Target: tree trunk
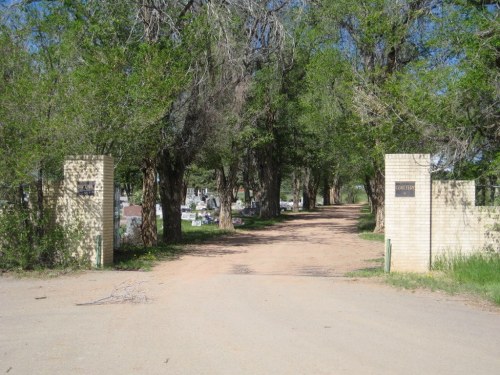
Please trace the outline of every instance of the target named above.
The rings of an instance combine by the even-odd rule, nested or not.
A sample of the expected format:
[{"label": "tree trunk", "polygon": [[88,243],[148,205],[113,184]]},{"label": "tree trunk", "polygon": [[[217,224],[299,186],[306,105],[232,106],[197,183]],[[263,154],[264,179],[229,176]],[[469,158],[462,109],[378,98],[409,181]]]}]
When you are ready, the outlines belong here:
[{"label": "tree trunk", "polygon": [[479,206],[483,206],[486,205],[486,198],[487,186],[486,179],[484,178],[480,178],[479,181],[480,185],[479,192],[479,200],[478,204]]},{"label": "tree trunk", "polygon": [[370,177],[366,176],[365,187],[370,198],[375,215],[376,223],[374,233],[383,233],[385,228],[384,218],[385,188],[385,182],[383,174],[381,170],[377,168],[374,175]]},{"label": "tree trunk", "polygon": [[301,184],[300,177],[300,173],[296,171],[294,171],[292,177],[293,200],[293,212],[297,212],[299,211],[300,189],[300,182]]},{"label": "tree trunk", "polygon": [[496,205],[495,204],[496,192],[497,179],[498,180],[496,176],[491,176],[489,177],[490,193],[490,200],[489,204],[492,206]]},{"label": "tree trunk", "polygon": [[319,176],[316,176],[312,174],[312,178],[309,179],[308,190],[309,188],[310,204],[310,209],[312,210],[316,208],[316,199],[320,182],[320,180]]},{"label": "tree trunk", "polygon": [[186,204],[187,194],[188,184],[187,179],[183,179],[182,188],[182,204],[184,205]]},{"label": "tree trunk", "polygon": [[275,169],[267,165],[263,169],[260,177],[262,186],[261,193],[261,205],[260,218],[271,218],[276,217],[280,215],[279,200],[279,188],[277,187],[279,179]]},{"label": "tree trunk", "polygon": [[34,243],[33,232],[32,221],[30,220],[29,209],[28,204],[25,199],[25,192],[23,184],[18,185],[18,190],[19,208],[22,213],[22,217],[24,228],[27,238],[30,251],[34,248]]},{"label": "tree trunk", "polygon": [[155,161],[151,158],[144,158],[142,161],[141,170],[143,178],[142,214],[141,235],[143,243],[145,247],[151,247],[157,245],[156,205],[157,187]]},{"label": "tree trunk", "polygon": [[312,210],[316,208],[316,197],[318,190],[319,182],[319,176],[315,175],[309,168],[305,168],[304,177],[305,175],[304,181],[304,185],[303,190],[304,188],[303,197],[304,197],[303,204],[303,208],[307,210]]},{"label": "tree trunk", "polygon": [[337,176],[335,176],[331,190],[332,200],[333,204],[338,205],[342,204],[341,203],[341,179]]},{"label": "tree trunk", "polygon": [[233,198],[233,191],[236,180],[237,164],[235,164],[230,166],[227,176],[222,166],[216,170],[217,185],[220,203],[219,228],[226,230],[234,230],[234,226],[232,222],[232,213],[231,209]]},{"label": "tree trunk", "polygon": [[243,169],[242,173],[244,193],[244,201],[245,207],[251,207],[251,203],[252,197],[250,191],[252,190],[251,185],[251,179],[250,175],[251,165],[251,152],[247,151],[243,165]]},{"label": "tree trunk", "polygon": [[163,242],[168,244],[180,242],[182,238],[181,221],[181,212],[182,196],[183,180],[185,169],[185,165],[181,161],[173,159],[166,149],[161,153],[158,165],[158,173],[160,178],[159,185],[160,195],[163,217],[163,227],[162,238]]},{"label": "tree trunk", "polygon": [[36,205],[36,217],[35,230],[37,241],[38,242],[41,240],[45,233],[44,212],[44,204],[43,181],[43,172],[41,168],[38,171],[36,183],[37,200]]},{"label": "tree trunk", "polygon": [[261,186],[260,190],[261,196],[261,201],[260,218],[269,218],[278,217],[280,214],[280,204],[279,200],[280,192],[280,179],[281,179],[275,157],[275,153],[273,152],[275,144],[274,142],[264,147],[257,155],[257,157],[259,164],[259,178]]},{"label": "tree trunk", "polygon": [[310,204],[310,193],[308,188],[310,176],[310,171],[308,168],[304,168],[302,175],[303,175],[303,181],[302,179],[303,186],[302,191],[303,189],[303,209],[305,210],[309,210]]},{"label": "tree trunk", "polygon": [[124,186],[125,193],[127,197],[127,202],[131,202],[132,198],[132,184],[125,181]]},{"label": "tree trunk", "polygon": [[329,179],[329,177],[325,175],[324,177],[323,175],[323,204],[324,206],[328,206],[332,204],[332,200],[331,187]]}]

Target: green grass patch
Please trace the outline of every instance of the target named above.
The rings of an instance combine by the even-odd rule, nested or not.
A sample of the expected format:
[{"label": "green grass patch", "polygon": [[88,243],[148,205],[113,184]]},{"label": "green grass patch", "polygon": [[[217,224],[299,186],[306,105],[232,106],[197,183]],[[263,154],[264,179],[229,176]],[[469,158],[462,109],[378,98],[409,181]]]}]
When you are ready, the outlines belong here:
[{"label": "green grass patch", "polygon": [[370,259],[366,261],[370,262],[375,264],[371,267],[369,267],[362,269],[346,273],[345,276],[348,277],[356,277],[361,278],[378,277],[384,275],[384,258],[378,258],[374,259]]},{"label": "green grass patch", "polygon": [[289,220],[293,220],[295,217],[294,215],[290,215],[285,213],[280,215],[279,217],[268,219],[264,219],[257,217],[241,217],[244,223],[245,224],[241,226],[239,226],[235,229],[252,230],[256,230],[261,229],[281,223]]},{"label": "green grass patch", "polygon": [[380,242],[384,242],[385,239],[384,234],[378,233],[373,233],[376,224],[376,220],[374,214],[370,212],[370,209],[368,205],[364,205],[361,210],[361,215],[358,220],[357,227],[359,233],[359,237],[365,240],[375,241]]},{"label": "green grass patch", "polygon": [[362,269],[346,273],[345,275],[346,277],[361,278],[366,278],[383,276],[384,272],[383,267],[370,267]]},{"label": "green grass patch", "polygon": [[370,260],[378,265],[348,273],[345,277],[378,277],[388,284],[400,288],[411,290],[420,289],[427,289],[433,291],[443,291],[451,295],[463,293],[476,296],[500,305],[500,253],[482,253],[467,256],[459,255],[441,257],[435,260],[432,271],[424,274],[416,273],[402,273],[392,272],[386,275],[383,270],[384,258]]},{"label": "green grass patch", "polygon": [[198,243],[210,240],[226,235],[230,233],[229,231],[219,229],[217,224],[213,224],[203,225],[199,227],[192,226],[191,223],[192,222],[184,221],[182,223],[182,233],[183,237],[182,242],[184,244],[191,244]]},{"label": "green grass patch", "polygon": [[115,250],[114,255],[114,264],[113,268],[119,270],[136,270],[149,271],[157,261],[177,258],[183,251],[181,246],[167,245],[160,245],[151,248],[147,248],[136,246],[124,246],[119,250]]},{"label": "green grass patch", "polygon": [[484,252],[480,252],[468,256],[460,254],[449,255],[436,258],[433,268],[446,274],[463,290],[483,295],[500,306],[500,253]]},{"label": "green grass patch", "polygon": [[391,273],[387,275],[385,281],[392,286],[410,290],[414,290],[419,288],[428,289],[432,291],[436,291],[439,290],[444,291],[450,294],[457,294],[460,290],[459,286],[447,275],[440,272],[432,272],[427,274],[407,273]]},{"label": "green grass patch", "polygon": [[361,210],[361,214],[358,220],[358,224],[357,225],[358,231],[363,232],[369,232],[374,230],[376,223],[376,221],[374,213],[371,213],[368,205],[364,205]]},{"label": "green grass patch", "polygon": [[384,242],[385,238],[384,234],[380,233],[366,232],[361,232],[363,233],[359,233],[359,237],[365,240],[376,241],[380,242]]},{"label": "green grass patch", "polygon": [[433,271],[426,274],[404,273],[392,273],[386,276],[387,283],[401,288],[410,289],[425,288],[433,291],[440,290],[452,294],[462,293],[475,295],[488,300],[500,306],[500,253],[478,253],[467,256],[459,254],[439,257],[434,261]]}]

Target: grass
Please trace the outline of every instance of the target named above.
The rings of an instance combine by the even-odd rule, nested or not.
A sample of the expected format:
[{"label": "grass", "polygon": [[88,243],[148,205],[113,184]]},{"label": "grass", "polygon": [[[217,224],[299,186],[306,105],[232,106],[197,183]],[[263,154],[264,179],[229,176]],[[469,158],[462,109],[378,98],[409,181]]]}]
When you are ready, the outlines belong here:
[{"label": "grass", "polygon": [[427,289],[433,291],[444,291],[450,294],[455,294],[461,291],[456,283],[447,275],[441,272],[431,272],[426,274],[410,273],[391,273],[387,275],[385,281],[392,286],[410,290],[421,289]]},{"label": "grass", "polygon": [[376,222],[374,214],[370,212],[370,209],[368,205],[364,205],[361,210],[361,215],[358,221],[357,227],[358,229],[360,238],[373,241],[384,242],[384,234],[377,233],[373,233],[374,227],[375,229]]},{"label": "grass", "polygon": [[80,268],[76,268],[66,267],[68,268],[60,267],[53,268],[36,268],[32,270],[23,270],[19,269],[5,270],[0,270],[0,277],[4,271],[7,275],[13,275],[18,278],[26,278],[45,279],[56,278],[64,275],[71,274],[77,274],[83,270]]},{"label": "grass", "polygon": [[198,243],[206,241],[229,234],[229,231],[222,230],[218,228],[217,224],[212,224],[204,225],[197,227],[192,226],[190,222],[184,221],[182,223],[182,231],[183,237],[182,244],[191,244]]},{"label": "grass", "polygon": [[[435,260],[432,271],[426,274],[408,273],[395,273],[385,274],[383,270],[383,258],[378,261],[378,265],[348,273],[346,277],[382,277],[385,282],[394,286],[406,289],[424,288],[434,291],[438,290],[453,294],[461,293],[472,294],[488,300],[500,306],[500,253],[483,252],[467,256],[457,254],[449,256],[443,256]],[[368,206],[363,206],[358,223],[359,236],[364,239],[384,242],[384,235],[371,232],[375,226],[375,219]]]},{"label": "grass", "polygon": [[361,215],[358,221],[357,227],[360,232],[369,231],[373,231],[374,228],[376,223],[374,214],[370,212],[370,209],[368,205],[364,205],[361,209]]},{"label": "grass", "polygon": [[251,230],[256,230],[261,229],[290,220],[292,220],[295,218],[293,215],[289,215],[285,213],[276,218],[264,219],[257,217],[241,217],[244,223],[244,225],[236,227],[236,229]]},{"label": "grass", "polygon": [[374,263],[373,267],[369,267],[362,269],[346,273],[345,276],[348,277],[358,277],[362,278],[377,277],[384,275],[384,258],[378,258],[374,259],[370,259],[366,261]]},{"label": "grass", "polygon": [[135,270],[147,271],[151,270],[154,265],[157,261],[177,258],[183,252],[182,247],[171,245],[158,245],[158,246],[147,248],[136,246],[124,246],[119,250],[115,250],[114,255],[114,262],[113,269],[122,270],[128,271]]},{"label": "grass", "polygon": [[384,242],[385,238],[384,234],[380,233],[366,232],[361,232],[363,233],[359,233],[359,237],[365,240],[375,241],[380,242]]},{"label": "grass", "polygon": [[481,294],[498,305],[500,305],[500,253],[484,252],[480,252],[468,256],[457,254],[449,256],[443,256],[436,259],[434,265],[433,269],[443,272],[448,276],[462,289],[467,292],[472,292],[476,294]]},{"label": "grass", "polygon": [[384,274],[383,269],[383,258],[373,260],[378,265],[346,274],[347,277],[382,277],[383,281],[393,286],[409,290],[426,289],[433,291],[443,291],[451,295],[459,293],[473,295],[492,302],[500,307],[500,253],[486,253],[482,252],[467,256],[461,254],[437,258],[432,271],[424,274],[414,273],[396,273]]}]

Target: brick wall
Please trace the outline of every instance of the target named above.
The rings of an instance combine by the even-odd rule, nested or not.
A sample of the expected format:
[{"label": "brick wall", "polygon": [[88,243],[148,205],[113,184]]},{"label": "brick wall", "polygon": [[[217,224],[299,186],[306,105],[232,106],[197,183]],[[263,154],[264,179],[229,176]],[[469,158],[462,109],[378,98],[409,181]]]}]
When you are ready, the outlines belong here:
[{"label": "brick wall", "polygon": [[[79,249],[80,253],[88,255],[94,265],[98,263],[108,265],[113,263],[113,228],[114,178],[114,171],[113,158],[106,156],[76,156],[67,158],[64,167],[64,183],[62,189],[62,193],[57,200],[57,219],[62,225],[78,226],[81,230],[83,237]],[[79,181],[95,181],[94,196],[77,195],[77,185]],[[100,262],[98,262],[96,250],[96,235],[102,235],[102,248]]]},{"label": "brick wall", "polygon": [[[386,154],[385,162],[385,238],[391,240],[392,248],[391,271],[411,271],[424,272],[429,269],[430,259],[431,202],[430,155],[422,154]],[[396,197],[396,182],[414,183],[414,197],[408,196]]]},{"label": "brick wall", "polygon": [[496,224],[500,223],[499,219],[500,211],[498,207],[475,207],[475,181],[433,181],[432,186],[432,259],[441,255],[449,255],[455,253],[469,254],[487,247],[500,252],[500,232],[494,228]]},{"label": "brick wall", "polygon": [[[385,238],[391,240],[392,246],[391,270],[398,271],[424,272],[430,269],[431,260],[443,254],[449,255],[455,253],[469,254],[485,248],[500,252],[500,207],[475,207],[475,181],[431,181],[430,168],[430,155],[420,154],[387,154],[385,158],[385,228]],[[415,189],[414,196],[396,197],[396,182],[414,183]]]}]

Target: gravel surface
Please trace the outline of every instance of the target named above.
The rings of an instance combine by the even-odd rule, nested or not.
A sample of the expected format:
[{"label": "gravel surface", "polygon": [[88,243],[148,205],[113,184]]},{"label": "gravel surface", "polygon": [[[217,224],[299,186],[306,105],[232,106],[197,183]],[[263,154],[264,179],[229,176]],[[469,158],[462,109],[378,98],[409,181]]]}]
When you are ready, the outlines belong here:
[{"label": "gravel surface", "polygon": [[159,264],[152,272],[124,272],[102,271],[86,272],[50,279],[18,279],[0,276],[0,374],[340,374],[500,374],[500,311],[437,293],[400,291],[370,280],[359,280],[342,277],[348,271],[373,266],[371,260],[382,257],[384,244],[362,240],[355,234],[355,219],[359,212],[359,206],[326,207],[315,213],[299,214],[296,218],[269,229],[242,233],[208,244],[192,247],[190,253],[177,260]]}]

